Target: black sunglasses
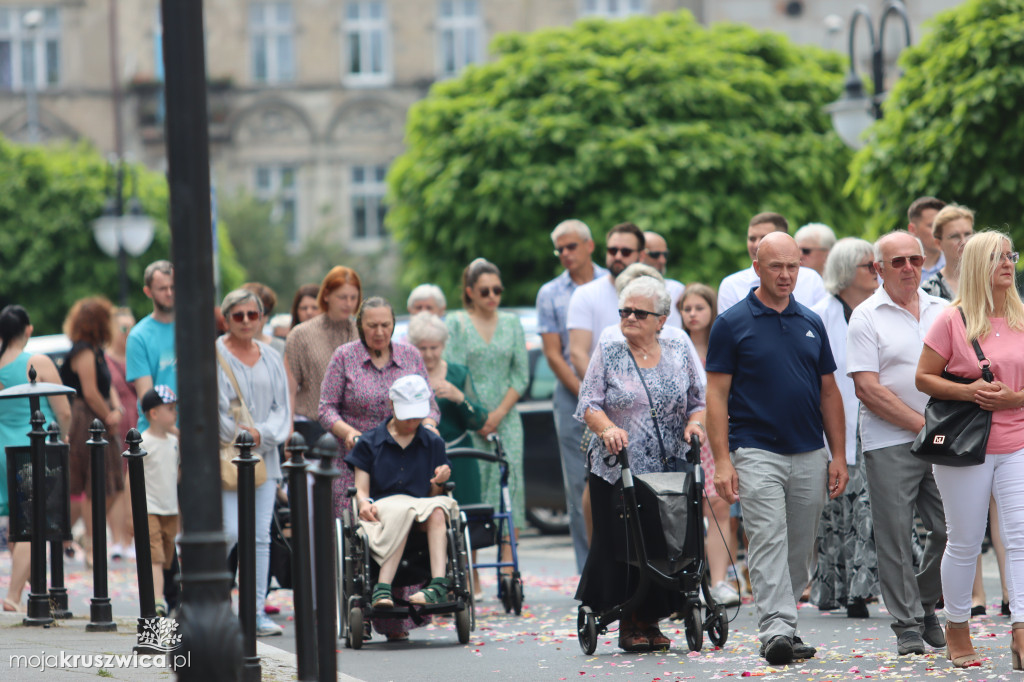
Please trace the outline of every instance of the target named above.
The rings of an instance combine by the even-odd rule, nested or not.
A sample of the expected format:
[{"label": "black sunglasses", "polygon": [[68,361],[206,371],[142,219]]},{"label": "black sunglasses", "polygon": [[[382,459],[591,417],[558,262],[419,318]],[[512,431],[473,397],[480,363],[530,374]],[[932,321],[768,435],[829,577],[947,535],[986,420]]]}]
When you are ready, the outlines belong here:
[{"label": "black sunglasses", "polygon": [[620,247],[607,247],[607,251],[611,256],[615,257],[621,252],[622,256],[627,258],[633,255],[637,250],[632,248]]},{"label": "black sunglasses", "polygon": [[494,286],[492,287],[485,287],[481,288],[478,292],[479,296],[484,297],[490,296],[492,292],[496,296],[500,296],[503,292],[503,286]]},{"label": "black sunglasses", "polygon": [[580,244],[578,241],[574,243],[570,243],[562,246],[555,247],[554,252],[553,250],[554,255],[559,256],[561,255],[563,251],[568,251],[570,252],[575,251]]},{"label": "black sunglasses", "polygon": [[659,259],[663,258],[667,259],[669,255],[669,250],[661,251],[655,251],[647,250],[647,254],[650,258],[655,259]]},{"label": "black sunglasses", "polygon": [[626,320],[630,315],[634,315],[637,320],[640,321],[646,320],[649,315],[657,316],[657,313],[640,309],[626,308],[617,310],[621,319]]},{"label": "black sunglasses", "polygon": [[247,317],[249,321],[257,321],[260,317],[260,313],[257,311],[237,311],[230,314],[231,319],[236,322],[243,322]]}]

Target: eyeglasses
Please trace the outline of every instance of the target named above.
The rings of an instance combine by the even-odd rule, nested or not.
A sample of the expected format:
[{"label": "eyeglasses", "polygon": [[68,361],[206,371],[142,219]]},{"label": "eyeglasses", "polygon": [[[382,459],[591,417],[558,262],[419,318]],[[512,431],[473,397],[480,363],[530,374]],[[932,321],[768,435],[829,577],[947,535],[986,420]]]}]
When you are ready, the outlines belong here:
[{"label": "eyeglasses", "polygon": [[657,316],[657,313],[640,309],[626,308],[617,310],[621,319],[626,320],[630,315],[634,315],[637,320],[640,321],[646,320],[649,315]]},{"label": "eyeglasses", "polygon": [[493,296],[500,296],[503,292],[503,286],[494,286],[492,287],[484,287],[478,290],[478,295],[485,298],[490,296],[493,291]]},{"label": "eyeglasses", "polygon": [[638,251],[637,249],[622,247],[607,247],[607,251],[611,256],[616,257],[621,252],[622,256],[627,258],[631,256]]},{"label": "eyeglasses", "polygon": [[900,269],[904,267],[908,261],[915,268],[921,268],[924,261],[924,257],[920,255],[914,255],[912,256],[900,256],[892,258],[888,261],[893,269]]},{"label": "eyeglasses", "polygon": [[663,259],[661,258],[667,259],[669,255],[669,250],[661,251],[655,251],[647,250],[647,254],[649,258],[656,259]]},{"label": "eyeglasses", "polygon": [[554,248],[553,254],[556,256],[560,256],[564,250],[565,251],[572,252],[576,250],[580,244],[578,241],[574,243],[570,243],[563,246],[559,246]]},{"label": "eyeglasses", "polygon": [[257,311],[235,311],[230,314],[231,319],[236,322],[243,322],[246,318],[250,321],[257,321],[260,317],[260,313]]},{"label": "eyeglasses", "polygon": [[[1019,259],[1019,252],[1003,252],[1005,253],[998,254],[998,262],[1002,262],[1002,260],[1006,260],[1013,264],[1018,263]],[[992,254],[992,260],[997,260],[997,254]]]},{"label": "eyeglasses", "polygon": [[857,265],[856,267],[861,268],[865,268],[872,274],[876,274],[875,268],[873,262],[866,263],[862,263]]}]

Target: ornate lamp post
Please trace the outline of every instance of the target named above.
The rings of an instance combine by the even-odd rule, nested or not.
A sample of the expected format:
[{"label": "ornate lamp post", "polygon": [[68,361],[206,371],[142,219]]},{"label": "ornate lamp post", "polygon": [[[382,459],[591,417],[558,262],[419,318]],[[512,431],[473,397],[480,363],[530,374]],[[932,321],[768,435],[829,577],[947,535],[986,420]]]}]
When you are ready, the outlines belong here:
[{"label": "ornate lamp post", "polygon": [[[884,5],[877,35],[868,10],[863,6],[857,6],[851,18],[849,32],[849,50],[850,70],[847,76],[843,95],[826,109],[832,116],[833,126],[841,138],[848,146],[857,149],[863,146],[862,134],[871,124],[882,117],[882,103],[886,95],[885,82],[886,62],[884,52],[886,26],[889,18],[894,15],[903,20],[905,48],[911,45],[910,21],[904,4],[899,0],[887,0]],[[860,18],[866,23],[872,55],[872,76],[875,94],[870,98],[866,93],[863,81],[856,71],[855,40],[856,28]]]},{"label": "ornate lamp post", "polygon": [[152,242],[154,231],[154,221],[146,215],[136,194],[136,184],[133,172],[132,195],[126,202],[124,197],[126,164],[121,158],[110,165],[114,178],[114,190],[107,198],[102,215],[92,222],[92,227],[96,243],[106,255],[117,258],[119,271],[119,301],[122,306],[127,306],[129,286],[127,274],[127,255],[135,257],[143,254]]}]

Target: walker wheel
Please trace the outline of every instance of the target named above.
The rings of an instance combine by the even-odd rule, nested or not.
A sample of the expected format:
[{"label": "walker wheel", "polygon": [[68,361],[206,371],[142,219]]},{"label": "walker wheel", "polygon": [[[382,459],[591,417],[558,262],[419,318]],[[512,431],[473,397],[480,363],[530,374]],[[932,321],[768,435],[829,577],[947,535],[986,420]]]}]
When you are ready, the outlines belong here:
[{"label": "walker wheel", "polygon": [[685,632],[688,645],[691,651],[698,651],[702,648],[703,640],[703,623],[701,615],[701,608],[699,604],[692,607],[686,616],[685,621]]},{"label": "walker wheel", "polygon": [[578,642],[583,652],[587,655],[593,654],[596,649],[597,643],[597,632],[596,619],[590,607],[586,606],[579,606],[577,626]]},{"label": "walker wheel", "polygon": [[352,607],[349,612],[348,625],[348,633],[346,643],[348,647],[356,650],[360,649],[363,643],[364,630],[363,613],[361,608],[357,607]]},{"label": "walker wheel", "polygon": [[709,639],[713,645],[719,648],[724,646],[728,638],[728,628],[729,620],[726,609],[723,605],[718,605],[709,617],[707,627]]},{"label": "walker wheel", "polygon": [[455,613],[455,621],[458,640],[460,644],[466,644],[470,641],[471,623],[471,614],[473,607],[472,602],[466,604],[465,608]]},{"label": "walker wheel", "polygon": [[502,574],[499,586],[499,594],[506,613],[513,611],[513,584],[511,576],[507,574]]},{"label": "walker wheel", "polygon": [[524,598],[522,581],[519,579],[514,579],[511,583],[511,605],[515,615],[520,616],[522,611],[523,601]]}]

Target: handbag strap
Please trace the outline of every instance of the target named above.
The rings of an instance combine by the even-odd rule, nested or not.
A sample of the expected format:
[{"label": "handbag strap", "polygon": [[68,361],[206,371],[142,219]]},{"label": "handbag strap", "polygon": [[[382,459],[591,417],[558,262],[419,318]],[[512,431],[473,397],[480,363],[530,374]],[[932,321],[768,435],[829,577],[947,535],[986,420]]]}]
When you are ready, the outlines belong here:
[{"label": "handbag strap", "polygon": [[654,402],[651,394],[637,362],[627,342],[626,348],[630,358],[637,372],[648,399],[650,410],[650,414],[653,421],[661,455],[662,465],[667,467],[667,457],[661,434]]},{"label": "handbag strap", "polygon": [[215,349],[218,361],[222,369],[228,377],[230,382],[238,397],[243,418],[249,423],[245,424],[254,428],[255,423],[243,397],[233,371],[218,349]]},{"label": "handbag strap", "polygon": [[[994,381],[994,376],[991,371],[990,367],[990,363],[985,356],[983,351],[980,346],[978,339],[973,339],[972,345],[978,359],[982,374],[982,378],[986,381],[990,383]],[[961,307],[957,307],[966,328],[967,323],[965,315]]]}]

